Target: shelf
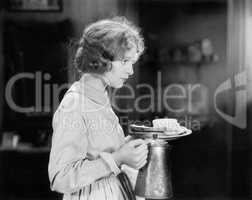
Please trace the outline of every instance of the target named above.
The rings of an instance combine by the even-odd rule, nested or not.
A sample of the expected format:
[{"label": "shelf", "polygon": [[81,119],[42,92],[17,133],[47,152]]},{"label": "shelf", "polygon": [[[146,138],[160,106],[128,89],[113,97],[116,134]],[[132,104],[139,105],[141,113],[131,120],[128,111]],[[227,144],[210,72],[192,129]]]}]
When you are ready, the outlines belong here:
[{"label": "shelf", "polygon": [[48,152],[49,153],[50,151],[50,147],[33,147],[25,145],[21,145],[17,147],[6,147],[2,146],[0,147],[0,151],[12,151],[26,153],[46,153]]}]

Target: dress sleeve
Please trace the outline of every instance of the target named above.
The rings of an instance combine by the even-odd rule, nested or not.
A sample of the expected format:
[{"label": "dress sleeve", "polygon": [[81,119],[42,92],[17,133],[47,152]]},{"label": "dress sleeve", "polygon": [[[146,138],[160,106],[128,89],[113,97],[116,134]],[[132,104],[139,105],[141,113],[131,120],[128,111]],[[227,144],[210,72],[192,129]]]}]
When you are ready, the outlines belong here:
[{"label": "dress sleeve", "polygon": [[55,113],[53,120],[53,136],[48,169],[51,189],[63,193],[72,193],[77,191],[101,178],[108,176],[112,173],[119,174],[120,170],[117,166],[111,154],[104,152],[95,160],[88,160],[86,155],[87,155],[88,140],[87,133],[87,128],[85,125],[85,121],[80,113],[77,109],[66,110],[61,107],[72,105],[71,100],[64,100],[63,104],[64,106],[61,105]]}]

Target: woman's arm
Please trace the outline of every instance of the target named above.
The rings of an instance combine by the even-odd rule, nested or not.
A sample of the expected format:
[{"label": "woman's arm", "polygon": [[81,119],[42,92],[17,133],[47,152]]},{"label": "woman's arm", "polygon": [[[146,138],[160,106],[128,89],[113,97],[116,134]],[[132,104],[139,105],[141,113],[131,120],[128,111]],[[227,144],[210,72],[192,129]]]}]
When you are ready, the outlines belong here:
[{"label": "woman's arm", "polygon": [[87,150],[88,144],[87,131],[84,120],[78,111],[77,112],[74,108],[73,111],[65,112],[58,108],[54,116],[53,123],[53,132],[52,146],[50,155],[49,166],[49,176],[52,190],[54,190],[63,193],[71,193],[77,191],[86,186],[103,177],[109,176],[112,173],[118,174],[120,170],[117,166],[113,158],[112,154],[103,152],[100,157],[94,160],[87,160]]}]

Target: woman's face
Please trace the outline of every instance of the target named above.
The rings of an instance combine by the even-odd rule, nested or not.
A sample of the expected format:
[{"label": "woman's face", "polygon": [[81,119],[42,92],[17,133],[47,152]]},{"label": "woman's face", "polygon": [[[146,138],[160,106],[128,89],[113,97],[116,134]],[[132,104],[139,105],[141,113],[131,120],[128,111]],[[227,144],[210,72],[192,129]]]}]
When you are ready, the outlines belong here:
[{"label": "woman's face", "polygon": [[122,87],[124,83],[129,77],[129,76],[133,75],[134,71],[133,70],[133,64],[137,61],[138,57],[138,55],[135,47],[125,52],[124,58],[123,60],[113,61],[112,64],[112,69],[109,71],[104,73],[104,77],[106,78],[109,83],[110,86],[114,88],[118,88]]}]

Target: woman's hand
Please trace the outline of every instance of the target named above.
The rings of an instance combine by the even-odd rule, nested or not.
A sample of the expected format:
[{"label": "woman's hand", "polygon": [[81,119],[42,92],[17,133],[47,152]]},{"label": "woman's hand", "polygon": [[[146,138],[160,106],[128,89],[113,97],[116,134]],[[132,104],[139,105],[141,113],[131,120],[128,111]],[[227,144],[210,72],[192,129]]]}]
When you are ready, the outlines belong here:
[{"label": "woman's hand", "polygon": [[142,168],[146,163],[147,161],[148,150],[147,145],[144,140],[140,139],[135,139],[137,140],[132,140],[126,143],[117,151],[113,153],[113,155],[114,159],[118,166],[122,165],[120,164],[124,164],[128,165],[133,168],[138,169]]}]

